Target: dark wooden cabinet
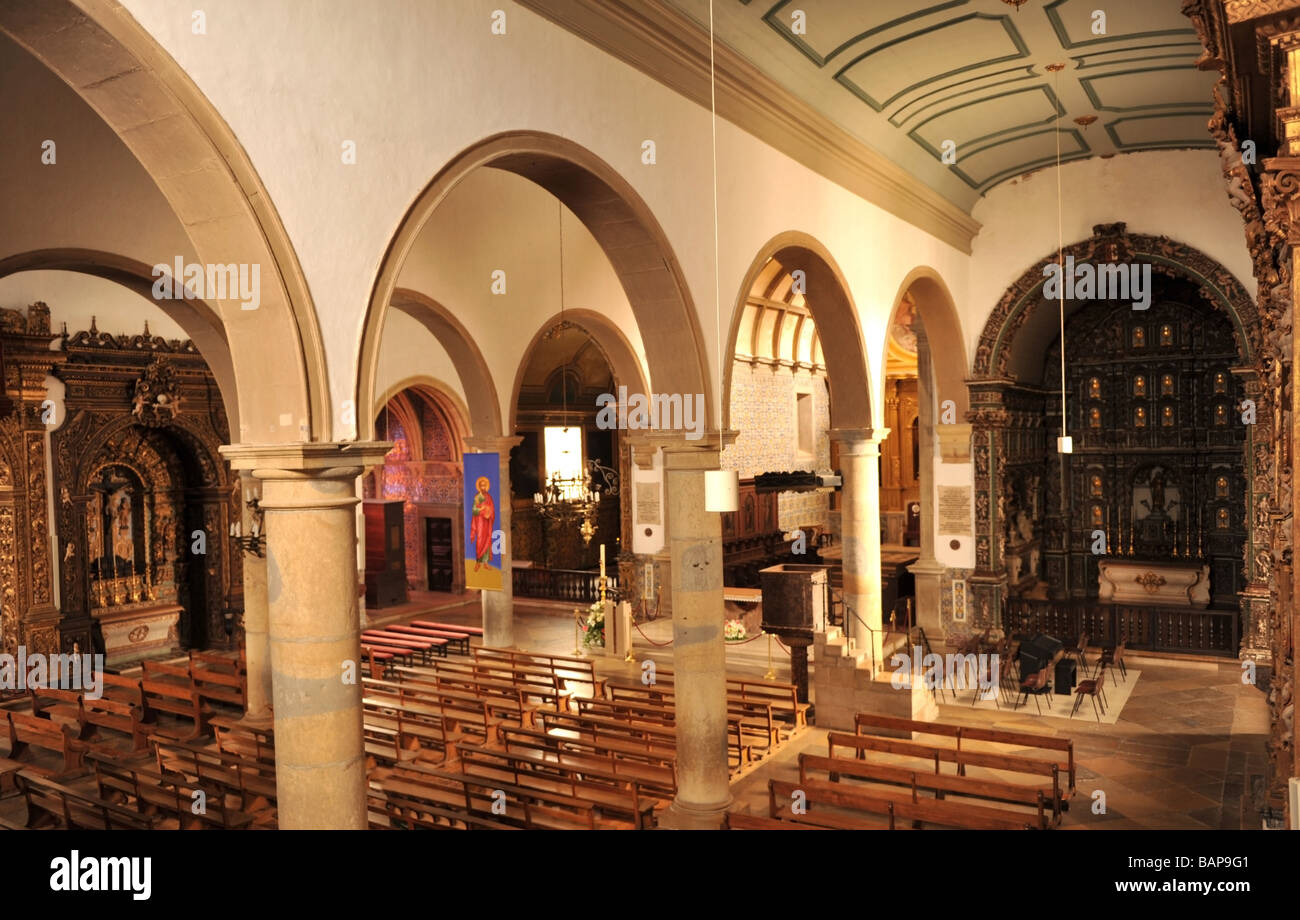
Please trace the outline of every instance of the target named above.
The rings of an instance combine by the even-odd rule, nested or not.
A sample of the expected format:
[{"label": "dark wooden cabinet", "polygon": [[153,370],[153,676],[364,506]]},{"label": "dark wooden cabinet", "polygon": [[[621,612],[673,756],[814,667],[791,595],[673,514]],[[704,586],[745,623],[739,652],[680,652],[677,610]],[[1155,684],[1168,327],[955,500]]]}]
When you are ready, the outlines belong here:
[{"label": "dark wooden cabinet", "polygon": [[404,603],[407,599],[404,526],[404,501],[365,500],[363,504],[366,542],[366,601],[368,606],[379,608]]}]

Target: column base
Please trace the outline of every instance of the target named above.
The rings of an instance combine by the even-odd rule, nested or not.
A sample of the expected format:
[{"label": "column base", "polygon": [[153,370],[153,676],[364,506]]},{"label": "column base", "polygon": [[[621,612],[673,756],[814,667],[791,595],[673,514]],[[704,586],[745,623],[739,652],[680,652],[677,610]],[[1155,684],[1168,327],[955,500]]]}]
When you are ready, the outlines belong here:
[{"label": "column base", "polygon": [[238,725],[252,729],[265,730],[273,729],[274,721],[273,713],[268,709],[264,714],[246,714],[238,721]]},{"label": "column base", "polygon": [[715,804],[704,805],[684,802],[676,798],[669,807],[659,818],[658,827],[662,829],[687,830],[721,830],[727,811],[735,801],[729,794],[725,801]]}]

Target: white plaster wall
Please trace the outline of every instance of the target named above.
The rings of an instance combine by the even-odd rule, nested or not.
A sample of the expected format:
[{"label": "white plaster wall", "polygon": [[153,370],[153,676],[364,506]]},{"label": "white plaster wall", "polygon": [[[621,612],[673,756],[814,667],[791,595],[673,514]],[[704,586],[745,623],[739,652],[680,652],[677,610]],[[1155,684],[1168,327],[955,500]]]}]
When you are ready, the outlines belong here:
[{"label": "white plaster wall", "polygon": [[[547,190],[514,174],[495,169],[481,169],[470,175],[450,193],[418,236],[398,280],[398,286],[423,292],[455,315],[483,353],[494,380],[503,421],[510,417],[510,402],[517,369],[525,362],[529,345],[546,320],[558,314],[561,306],[560,267],[561,208],[564,216],[564,309],[583,309],[606,315],[624,332],[648,379],[643,346],[629,302],[606,256],[584,225]],[[505,294],[492,293],[492,272],[505,271]],[[392,336],[402,334],[395,326],[385,328],[380,347],[387,349]]]},{"label": "white plaster wall", "polygon": [[[1257,292],[1241,219],[1228,202],[1216,152],[1205,150],[1141,152],[1064,164],[1061,169],[1062,234],[1066,246],[1091,236],[1095,224],[1125,221],[1129,231],[1168,237],[1198,249],[1222,263],[1254,298]],[[973,244],[967,302],[958,301],[970,364],[986,319],[1008,287],[1029,267],[1057,250],[1058,216],[1056,171],[1054,167],[996,186],[971,212],[984,225]]]},{"label": "white plaster wall", "polygon": [[27,305],[43,300],[51,310],[51,328],[57,334],[62,323],[66,323],[70,335],[89,328],[93,317],[99,331],[119,335],[142,334],[146,320],[151,334],[168,340],[189,338],[188,334],[152,301],[112,281],[71,271],[23,271],[0,278],[0,306],[25,312]]},{"label": "white plaster wall", "polygon": [[[759,246],[780,232],[796,228],[819,238],[841,264],[860,310],[875,394],[880,393],[884,331],[900,281],[918,263],[934,266],[960,301],[965,299],[966,256],[831,183],[725,122],[718,124],[722,318],[716,318],[709,113],[651,79],[507,0],[390,0],[379,6],[331,0],[304,7],[284,0],[229,0],[207,11],[207,35],[190,33],[190,11],[160,0],[126,0],[124,5],[181,65],[231,125],[263,180],[295,246],[319,312],[335,405],[353,397],[363,313],[383,254],[405,211],[432,177],[459,152],[488,136],[508,130],[532,129],[564,136],[606,160],[635,187],[666,231],[700,316],[716,398],[718,329],[724,328],[742,278]],[[515,371],[510,346],[501,343],[488,357],[499,388]],[[506,9],[507,35],[491,34],[491,12]],[[343,165],[340,153],[345,139],[357,142],[357,164]],[[641,164],[641,142],[656,141],[658,164]],[[535,317],[534,328],[552,312],[552,304],[535,304]]]},{"label": "white plaster wall", "polygon": [[[430,376],[441,383],[465,405],[465,392],[451,359],[440,343],[418,320],[398,311],[389,312],[381,347],[379,370],[375,398],[380,399],[394,386],[415,376]],[[381,407],[375,406],[371,411],[376,411]],[[469,419],[462,419],[467,426]]]},{"label": "white plaster wall", "polygon": [[[172,264],[178,254],[190,263],[196,258],[189,240],[161,193],[140,164],[106,124],[74,92],[23,49],[0,34],[0,124],[5,128],[0,150],[0,189],[4,218],[0,222],[0,258],[41,249],[77,248],[107,251],[151,265],[162,262]],[[41,163],[43,141],[55,141],[55,163]]]}]

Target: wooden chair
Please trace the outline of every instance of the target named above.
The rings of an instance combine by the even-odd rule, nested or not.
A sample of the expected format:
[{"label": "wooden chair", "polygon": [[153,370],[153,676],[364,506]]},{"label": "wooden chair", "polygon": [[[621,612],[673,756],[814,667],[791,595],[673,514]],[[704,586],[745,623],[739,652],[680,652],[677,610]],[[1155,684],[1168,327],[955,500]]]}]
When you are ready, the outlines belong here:
[{"label": "wooden chair", "polygon": [[1112,682],[1117,683],[1114,672],[1119,671],[1126,683],[1127,677],[1127,671],[1124,658],[1127,640],[1125,639],[1112,648],[1104,649],[1101,656],[1101,663],[1111,668]]},{"label": "wooden chair", "polygon": [[1017,699],[1016,708],[1018,709],[1023,699],[1027,699],[1030,695],[1034,696],[1037,711],[1041,714],[1041,706],[1038,701],[1039,696],[1046,694],[1050,711],[1052,707],[1051,696],[1047,666],[1027,676],[1020,683],[1020,691],[1021,697]]},{"label": "wooden chair", "polygon": [[1079,663],[1080,672],[1086,673],[1087,667],[1086,651],[1090,637],[1087,632],[1082,632],[1079,637],[1077,645],[1073,651]]},{"label": "wooden chair", "polygon": [[[1090,697],[1094,707],[1094,711],[1099,723],[1100,715],[1105,712],[1104,677],[1106,666],[1105,662],[1101,660],[1093,677],[1081,681],[1077,686],[1075,691],[1076,695],[1075,703],[1071,713],[1071,717],[1076,713],[1082,702],[1084,696]],[[1098,695],[1102,701],[1100,711],[1098,711]]]}]

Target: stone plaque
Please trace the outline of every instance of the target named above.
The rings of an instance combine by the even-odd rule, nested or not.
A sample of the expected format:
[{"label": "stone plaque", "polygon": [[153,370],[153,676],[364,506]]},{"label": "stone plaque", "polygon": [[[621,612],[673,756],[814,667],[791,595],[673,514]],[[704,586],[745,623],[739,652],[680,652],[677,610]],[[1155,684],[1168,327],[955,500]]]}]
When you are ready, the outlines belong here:
[{"label": "stone plaque", "polygon": [[660,508],[659,485],[657,481],[642,481],[636,483],[636,516],[638,523],[660,525]]},{"label": "stone plaque", "polygon": [[964,486],[941,486],[937,486],[938,498],[938,511],[937,532],[943,534],[971,535],[971,488]]}]

